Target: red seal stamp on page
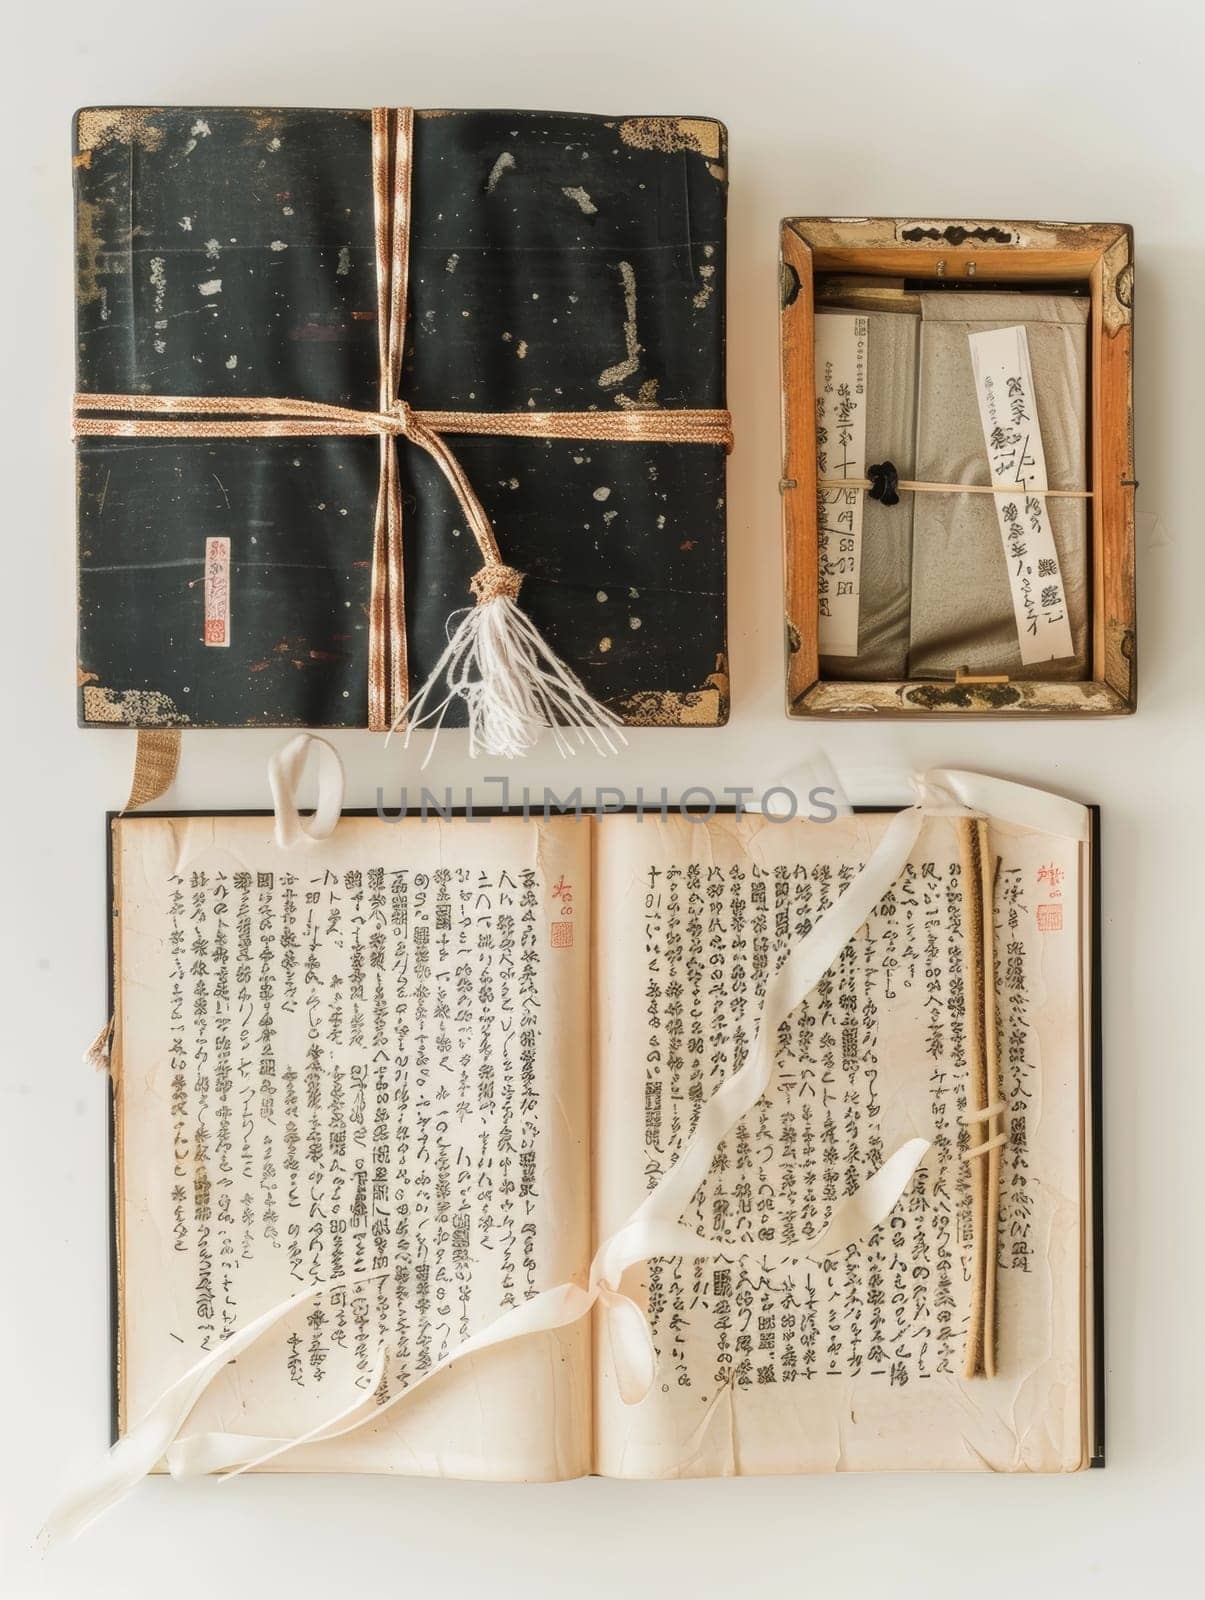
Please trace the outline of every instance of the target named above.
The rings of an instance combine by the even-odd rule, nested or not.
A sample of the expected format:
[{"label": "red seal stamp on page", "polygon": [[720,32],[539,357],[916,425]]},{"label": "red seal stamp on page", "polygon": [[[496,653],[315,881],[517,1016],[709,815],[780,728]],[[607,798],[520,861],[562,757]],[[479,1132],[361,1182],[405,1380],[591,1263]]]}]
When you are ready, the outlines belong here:
[{"label": "red seal stamp on page", "polygon": [[228,647],[230,643],[230,567],[231,545],[228,537],[210,537],[206,539],[204,590],[204,642],[206,646]]},{"label": "red seal stamp on page", "polygon": [[575,914],[574,890],[571,883],[562,874],[551,887],[550,894],[554,919],[550,921],[550,946],[554,949],[571,949],[574,943],[574,924],[572,920]]},{"label": "red seal stamp on page", "polygon": [[1037,906],[1037,925],[1040,932],[1057,932],[1063,930],[1063,905],[1059,903],[1044,903]]}]

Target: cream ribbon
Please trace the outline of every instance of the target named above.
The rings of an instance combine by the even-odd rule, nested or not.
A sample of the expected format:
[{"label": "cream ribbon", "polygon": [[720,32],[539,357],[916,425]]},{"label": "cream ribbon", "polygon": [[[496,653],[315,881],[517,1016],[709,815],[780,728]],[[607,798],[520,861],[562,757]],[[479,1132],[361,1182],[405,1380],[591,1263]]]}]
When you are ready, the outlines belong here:
[{"label": "cream ribbon", "polygon": [[[584,1284],[572,1279],[535,1295],[452,1348],[440,1361],[382,1402],[375,1395],[391,1354],[386,1344],[378,1352],[371,1385],[337,1415],[297,1438],[283,1439],[215,1432],[178,1438],[189,1414],[220,1370],[286,1317],[319,1294],[387,1275],[377,1272],[309,1286],[241,1328],[183,1374],[113,1448],[89,1481],[54,1512],[45,1531],[50,1539],[74,1536],[134,1487],[164,1456],[175,1477],[220,1472],[233,1477],[301,1445],[339,1437],[384,1414],[454,1362],[515,1338],[569,1326],[599,1304],[603,1311],[618,1388],[625,1403],[639,1403],[655,1378],[656,1353],[644,1311],[620,1286],[628,1268],[658,1256],[732,1255],[734,1243],[698,1235],[680,1219],[705,1178],[720,1142],[770,1087],[775,1072],[777,1030],[810,993],[904,869],[928,814],[982,814],[1080,841],[1087,837],[1087,811],[1075,803],[1002,780],[938,769],[914,780],[916,804],[893,817],[859,875],[790,952],[767,984],[759,1030],[745,1062],[706,1102],[691,1136],[671,1166],[629,1218],[598,1247]],[[904,1142],[856,1191],[838,1203],[822,1233],[789,1251],[758,1252],[768,1264],[822,1258],[871,1233],[894,1208],[930,1144],[918,1136]],[[311,735],[301,735],[282,751],[272,788],[278,804],[278,838],[294,836],[295,790]]]},{"label": "cream ribbon", "polygon": [[[345,788],[344,768],[338,752],[328,741],[312,734],[304,733],[298,735],[271,757],[268,766],[268,779],[274,807],[276,844],[282,850],[313,846],[330,836],[341,817]],[[310,748],[316,749],[318,757],[318,797],[316,809],[308,824],[301,817],[295,796]]]},{"label": "cream ribbon", "polygon": [[928,815],[979,816],[1082,843],[1090,837],[1090,815],[1086,807],[1069,799],[1004,779],[952,769],[931,769],[923,774],[913,775],[910,781],[915,806]]}]

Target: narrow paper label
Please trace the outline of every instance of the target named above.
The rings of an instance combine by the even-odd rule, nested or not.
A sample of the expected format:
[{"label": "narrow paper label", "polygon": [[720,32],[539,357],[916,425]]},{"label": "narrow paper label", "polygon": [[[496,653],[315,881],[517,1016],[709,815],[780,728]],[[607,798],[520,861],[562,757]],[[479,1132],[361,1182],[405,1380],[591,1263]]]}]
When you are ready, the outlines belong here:
[{"label": "narrow paper label", "polygon": [[[864,316],[821,313],[815,317],[815,373],[818,476],[822,479],[865,478],[866,382],[868,319]],[[863,489],[822,488],[818,490],[819,580],[818,647],[822,655],[857,656],[860,600],[860,565],[864,496]]]},{"label": "narrow paper label", "polygon": [[204,594],[204,642],[206,646],[229,647],[230,640],[230,539],[226,537],[210,537],[206,539]]},{"label": "narrow paper label", "polygon": [[1022,660],[1027,665],[1069,657],[1073,651],[1066,596],[1045,497],[1026,494],[1024,490],[1049,488],[1039,423],[1026,328],[1017,326],[968,335],[982,426],[993,488],[1019,487],[1017,496],[995,496],[995,505],[1005,552]]}]

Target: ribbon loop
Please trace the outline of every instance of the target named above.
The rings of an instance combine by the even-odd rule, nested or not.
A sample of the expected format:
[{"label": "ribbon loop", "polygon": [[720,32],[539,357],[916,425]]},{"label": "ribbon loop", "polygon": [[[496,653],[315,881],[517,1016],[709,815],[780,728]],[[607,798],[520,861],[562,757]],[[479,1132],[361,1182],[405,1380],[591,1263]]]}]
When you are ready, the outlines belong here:
[{"label": "ribbon loop", "polygon": [[[328,838],[339,821],[342,812],[345,783],[342,760],[333,746],[326,740],[307,732],[297,736],[269,759],[268,775],[275,813],[275,836],[278,847],[282,849],[311,846]],[[315,811],[308,825],[302,819],[297,805],[296,792],[311,748],[318,753],[318,799]]]}]

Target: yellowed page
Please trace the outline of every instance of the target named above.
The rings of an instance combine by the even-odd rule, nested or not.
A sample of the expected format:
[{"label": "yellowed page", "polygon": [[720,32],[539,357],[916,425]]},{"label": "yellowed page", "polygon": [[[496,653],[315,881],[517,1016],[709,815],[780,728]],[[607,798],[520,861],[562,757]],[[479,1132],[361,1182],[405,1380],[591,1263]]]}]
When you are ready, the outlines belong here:
[{"label": "yellowed page", "polygon": [[[952,818],[929,817],[905,873],[782,1034],[776,1082],[724,1142],[688,1222],[733,1244],[724,1259],[656,1262],[630,1272],[624,1286],[649,1308],[659,1359],[657,1380],[645,1401],[629,1408],[617,1396],[604,1336],[596,1339],[595,1470],[624,1477],[883,1469],[1071,1470],[1081,1465],[1081,1165],[1079,847],[1073,843],[994,823],[990,837],[1001,858],[995,900],[1003,1082],[1010,1138],[1003,1155],[998,1268],[999,1376],[961,1377],[970,1296],[966,1105],[967,1059],[959,848]],[[596,870],[596,1233],[603,1238],[641,1201],[691,1129],[700,1104],[742,1059],[756,1024],[769,953],[800,937],[867,858],[889,819],[877,814],[821,824],[718,817],[705,823],[613,817],[599,833]],[[838,1197],[853,1190],[903,1140],[920,1133],[934,1146],[886,1224],[826,1262],[765,1269],[758,1256],[818,1233]]]},{"label": "yellowed page", "polygon": [[[277,850],[270,818],[130,818],[114,824],[118,909],[119,1198],[123,1416],[133,1421],[213,1343],[311,1282],[382,1270],[385,1275],[305,1305],[224,1370],[185,1428],[296,1438],[367,1393],[382,1338],[393,1346],[385,1381],[394,1388],[516,1303],[589,1265],[589,840],[579,822],[347,819],[316,849]],[[558,1479],[591,1469],[590,1330],[584,1324],[516,1340],[463,1360],[349,1437],[302,1446],[272,1464],[283,1470],[347,1470],[504,1479]]]}]

